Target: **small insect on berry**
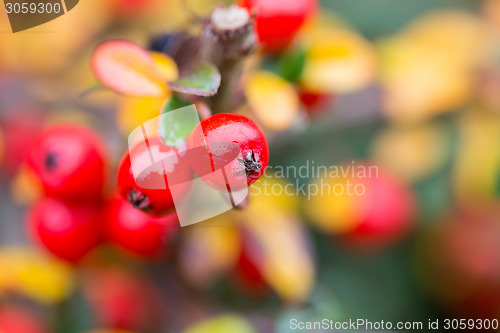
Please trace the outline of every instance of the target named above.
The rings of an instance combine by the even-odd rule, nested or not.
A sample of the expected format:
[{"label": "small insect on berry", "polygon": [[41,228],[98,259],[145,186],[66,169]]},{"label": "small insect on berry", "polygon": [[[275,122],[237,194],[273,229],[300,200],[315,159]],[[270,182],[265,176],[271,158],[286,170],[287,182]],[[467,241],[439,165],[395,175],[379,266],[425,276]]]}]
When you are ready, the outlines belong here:
[{"label": "small insect on berry", "polygon": [[[192,167],[198,176],[212,187],[223,190],[238,190],[253,183],[263,175],[267,167],[269,159],[269,151],[266,137],[260,128],[253,121],[242,115],[230,114],[217,114],[202,121],[193,131],[188,139],[188,157]],[[220,177],[216,170],[224,170],[224,177]]]}]

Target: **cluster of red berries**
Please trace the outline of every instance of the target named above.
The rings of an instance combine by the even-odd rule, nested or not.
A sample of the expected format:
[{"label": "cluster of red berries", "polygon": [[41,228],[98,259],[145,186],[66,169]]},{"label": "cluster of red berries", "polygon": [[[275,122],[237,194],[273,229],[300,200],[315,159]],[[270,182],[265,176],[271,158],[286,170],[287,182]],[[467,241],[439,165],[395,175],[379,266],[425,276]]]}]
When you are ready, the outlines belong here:
[{"label": "cluster of red berries", "polygon": [[126,201],[116,196],[109,199],[105,190],[107,174],[104,145],[99,137],[90,130],[83,127],[71,125],[64,125],[51,128],[43,132],[33,146],[28,158],[29,169],[39,180],[44,190],[45,196],[31,207],[28,216],[29,229],[34,237],[49,251],[61,259],[73,262],[78,261],[103,241],[109,241],[133,253],[144,256],[152,256],[158,254],[162,248],[166,233],[176,225],[175,216],[155,218],[135,209]]},{"label": "cluster of red berries", "polygon": [[[146,142],[141,142],[134,147],[123,157],[118,170],[118,186],[120,194],[136,207],[152,215],[160,215],[167,214],[174,210],[174,201],[169,185],[173,180],[176,184],[176,195],[181,196],[189,191],[190,180],[194,177],[198,177],[214,188],[225,191],[238,190],[243,186],[248,186],[262,176],[268,163],[269,155],[267,141],[261,129],[252,121],[246,117],[234,114],[216,114],[204,120],[194,129],[186,141],[187,153],[181,154],[174,148],[164,145],[158,137],[150,139]],[[133,161],[140,164],[151,159],[156,162],[147,167],[140,175],[134,177],[132,166]],[[215,177],[215,171],[221,169],[229,170],[225,178]]]},{"label": "cluster of red berries", "polygon": [[[183,156],[177,154],[175,149],[165,145],[159,138],[153,138],[134,147],[123,156],[118,169],[118,191],[123,198],[111,195],[112,199],[106,199],[106,161],[102,143],[96,134],[85,128],[71,125],[54,127],[43,132],[31,149],[28,160],[28,166],[43,186],[45,196],[30,209],[29,216],[30,229],[43,246],[60,258],[74,262],[79,260],[103,241],[110,241],[129,251],[142,256],[155,256],[161,252],[170,233],[178,223],[167,177],[174,175],[184,189],[179,191],[189,191],[189,182],[195,173],[210,185],[220,189],[239,181],[248,186],[263,175],[269,159],[267,142],[262,131],[254,122],[243,116],[231,114],[219,114],[204,120],[187,139],[188,147],[198,147],[201,139],[205,140],[208,154],[201,154],[195,149]],[[157,161],[146,168],[139,177],[133,177],[132,164],[135,157],[150,161],[151,156]],[[214,182],[210,171],[223,167],[230,171],[227,176],[226,184]],[[224,142],[232,144],[237,149],[219,149]],[[164,183],[162,188],[146,185]],[[195,133],[203,133],[202,139]],[[168,157],[175,156],[175,160]]]}]

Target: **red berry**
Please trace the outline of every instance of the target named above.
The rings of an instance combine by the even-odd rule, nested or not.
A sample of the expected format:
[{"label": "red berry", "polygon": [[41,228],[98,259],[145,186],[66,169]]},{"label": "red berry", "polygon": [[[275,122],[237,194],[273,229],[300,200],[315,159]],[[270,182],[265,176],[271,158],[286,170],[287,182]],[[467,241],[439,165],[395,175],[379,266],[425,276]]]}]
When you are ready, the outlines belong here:
[{"label": "red berry", "polygon": [[2,308],[0,311],[0,332],[5,333],[42,333],[47,332],[45,326],[37,316],[30,311],[26,309],[19,307],[11,307]]},{"label": "red berry", "polygon": [[161,253],[170,232],[176,230],[178,225],[177,217],[175,212],[163,217],[153,217],[135,208],[127,201],[121,198],[115,198],[108,202],[105,209],[104,222],[106,225],[106,233],[108,239],[121,247],[135,254],[146,257],[153,257]]},{"label": "red berry", "polygon": [[[161,215],[170,212],[174,209],[174,201],[169,186],[169,181],[174,180],[176,187],[176,195],[181,196],[188,192],[191,178],[191,169],[189,163],[185,157],[179,155],[176,150],[163,144],[160,139],[156,137],[135,146],[125,154],[120,163],[118,171],[118,183],[119,193],[135,207],[153,215]],[[132,165],[132,161],[140,172],[136,180],[133,172]]]},{"label": "red berry", "polygon": [[44,198],[33,206],[29,212],[28,219],[33,236],[48,250],[59,258],[73,262],[77,262],[96,246],[99,244],[101,238],[99,224],[99,208],[94,206],[86,205],[79,205],[65,202],[59,199],[51,198]]},{"label": "red berry", "polygon": [[[269,152],[267,141],[263,132],[254,122],[244,116],[233,114],[217,114],[200,122],[200,127],[195,128],[188,139],[188,157],[195,172],[206,182],[215,188],[222,189],[237,190],[253,183],[263,175],[268,164]],[[214,172],[224,168],[224,177]]]},{"label": "red berry", "polygon": [[42,133],[32,148],[28,160],[29,166],[41,182],[47,195],[62,198],[69,200],[100,199],[105,180],[104,154],[101,141],[93,132],[83,127],[72,125],[64,125],[49,129]]},{"label": "red berry", "polygon": [[262,274],[260,269],[257,267],[248,254],[248,250],[243,249],[242,251],[234,273],[232,277],[231,277],[235,287],[243,293],[251,295],[255,297],[269,295],[270,291],[270,288]]},{"label": "red berry", "polygon": [[377,177],[362,179],[366,191],[360,200],[360,206],[356,208],[360,219],[356,228],[343,236],[349,243],[359,248],[371,249],[380,247],[394,242],[406,235],[411,228],[416,206],[415,197],[409,188],[384,172],[380,172]]},{"label": "red berry", "polygon": [[2,127],[4,140],[5,154],[3,165],[8,173],[15,173],[20,164],[25,161],[32,146],[35,143],[41,129],[41,125],[43,122],[42,111],[22,108],[8,109],[3,113],[10,116],[2,120]]},{"label": "red berry", "polygon": [[335,98],[333,95],[327,95],[320,93],[311,92],[300,90],[299,93],[299,97],[306,111],[311,115],[313,115],[320,112],[325,111],[331,110],[333,102]]},{"label": "red berry", "polygon": [[111,329],[118,329],[129,330],[139,332],[154,332],[163,331],[162,322],[163,322],[165,310],[160,296],[161,294],[151,282],[144,277],[131,272],[117,269],[94,270],[84,277],[83,290],[84,297],[88,302],[93,313],[96,323],[100,327],[105,327]]},{"label": "red berry", "polygon": [[241,0],[242,6],[248,8],[250,13],[256,12],[256,30],[260,43],[265,49],[273,52],[280,51],[287,47],[307,19],[316,11],[317,5],[316,0],[295,0],[291,1],[287,0]]}]

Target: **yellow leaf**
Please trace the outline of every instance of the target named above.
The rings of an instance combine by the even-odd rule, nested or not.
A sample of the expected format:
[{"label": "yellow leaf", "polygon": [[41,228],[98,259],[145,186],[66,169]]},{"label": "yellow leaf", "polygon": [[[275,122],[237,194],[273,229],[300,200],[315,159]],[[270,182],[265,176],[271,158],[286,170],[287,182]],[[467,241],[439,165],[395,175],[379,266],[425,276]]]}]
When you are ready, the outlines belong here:
[{"label": "yellow leaf", "polygon": [[[250,239],[250,245],[247,249],[249,257],[259,270],[266,281],[284,300],[292,302],[301,302],[307,299],[314,286],[315,276],[315,267],[306,230],[294,212],[298,206],[290,207],[287,203],[295,202],[293,196],[286,196],[284,189],[279,195],[277,183],[280,187],[287,184],[274,179],[267,179],[274,187],[274,193],[259,192],[253,187],[249,205],[242,213],[242,227]],[[288,188],[288,193],[294,193],[294,189]]]},{"label": "yellow leaf", "polygon": [[238,315],[232,314],[228,314],[204,321],[189,328],[182,333],[255,333],[255,331],[247,320],[243,317]]},{"label": "yellow leaf", "polygon": [[415,126],[391,127],[383,130],[375,138],[372,151],[374,161],[379,165],[396,174],[403,179],[413,182],[421,180],[429,176],[441,166],[445,162],[450,143],[446,135],[446,129],[434,124],[426,124]]},{"label": "yellow leaf", "polygon": [[270,129],[277,130],[284,130],[290,127],[298,114],[300,105],[298,97],[296,92],[292,85],[280,77],[270,72],[258,71],[249,75],[245,84],[245,95],[252,109],[255,113],[262,124]]},{"label": "yellow leaf", "polygon": [[233,267],[236,263],[239,257],[241,248],[241,242],[237,226],[227,213],[202,223],[187,228],[180,251],[180,262],[181,268],[186,278],[194,284],[200,286],[205,286],[211,283],[214,279]]},{"label": "yellow leaf", "polygon": [[420,122],[438,114],[451,111],[458,108],[469,100],[474,92],[478,61],[483,59],[482,55],[485,50],[485,26],[478,17],[468,13],[457,11],[441,11],[422,16],[413,22],[399,34],[390,38],[383,39],[377,43],[381,68],[381,81],[385,89],[384,111],[391,120],[398,122]]},{"label": "yellow leaf", "polygon": [[127,136],[137,127],[149,120],[150,120],[159,116],[162,108],[168,99],[168,96],[160,97],[128,97],[124,96],[119,103],[116,116],[117,118],[117,123],[122,133]]},{"label": "yellow leaf", "polygon": [[319,229],[328,233],[344,233],[353,230],[358,224],[359,219],[358,214],[359,200],[357,196],[349,195],[347,187],[355,185],[360,182],[349,177],[331,177],[327,175],[323,177],[319,177],[312,181],[313,185],[320,189],[328,189],[326,190],[321,190],[318,194],[313,196],[305,204],[306,212],[311,219],[311,222]]},{"label": "yellow leaf", "polygon": [[169,82],[174,81],[178,78],[179,74],[177,66],[173,59],[167,55],[163,53],[157,52],[151,52],[151,54],[160,74],[165,81],[165,82]]},{"label": "yellow leaf", "polygon": [[437,48],[449,54],[448,60],[454,62],[460,62],[473,63],[479,61],[487,36],[486,26],[479,16],[464,11],[454,10],[444,10],[442,11],[436,11],[418,18],[407,27],[403,32],[404,35],[418,43],[424,44],[431,48]]},{"label": "yellow leaf", "polygon": [[391,120],[402,123],[419,122],[438,114],[450,111],[466,102],[472,94],[473,82],[473,74],[470,67],[464,65],[464,63],[451,61],[447,51],[416,42],[404,35],[384,40],[378,44],[381,62],[381,81],[385,89],[384,111]]},{"label": "yellow leaf", "polygon": [[47,257],[40,253],[28,248],[5,248],[0,251],[0,270],[3,272],[0,275],[0,289],[7,289],[16,291],[22,293],[28,297],[42,303],[51,304],[56,303],[67,297],[72,290],[73,284],[71,269],[65,264],[59,261]]},{"label": "yellow leaf", "polygon": [[453,169],[452,176],[454,192],[458,200],[471,204],[471,202],[480,202],[482,203],[497,199],[495,193],[500,167],[500,150],[497,145],[491,143],[499,142],[500,138],[500,118],[497,114],[485,113],[476,109],[472,109],[462,115],[459,120],[458,127],[460,138],[460,148]]},{"label": "yellow leaf", "polygon": [[318,31],[315,35],[310,38],[310,44],[307,52],[305,65],[301,80],[301,84],[306,90],[321,93],[345,93],[355,91],[364,88],[373,81],[376,73],[376,60],[375,53],[371,45],[361,36],[351,31],[341,28],[334,28],[330,29]]}]

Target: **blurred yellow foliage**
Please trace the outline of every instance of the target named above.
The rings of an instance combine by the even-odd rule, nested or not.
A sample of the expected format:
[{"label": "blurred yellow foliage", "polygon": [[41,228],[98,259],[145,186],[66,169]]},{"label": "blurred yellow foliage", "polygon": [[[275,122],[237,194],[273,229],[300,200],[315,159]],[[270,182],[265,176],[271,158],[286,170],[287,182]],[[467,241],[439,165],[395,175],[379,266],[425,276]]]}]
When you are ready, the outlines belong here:
[{"label": "blurred yellow foliage", "polygon": [[209,319],[193,326],[182,332],[184,333],[255,333],[255,331],[247,320],[243,317],[238,315],[232,314],[228,314],[211,319]]},{"label": "blurred yellow foliage", "polygon": [[[86,0],[80,2],[76,8],[52,21],[31,29],[13,34],[9,33],[2,33],[2,41],[0,45],[0,60],[5,70],[16,73],[43,74],[53,75],[68,69],[82,52],[86,51],[93,38],[106,27],[109,21],[109,12],[102,4],[102,0]],[[11,31],[6,13],[3,9],[0,13],[0,31]]]},{"label": "blurred yellow foliage", "polygon": [[302,73],[301,84],[307,91],[323,93],[345,93],[355,91],[364,88],[374,80],[377,66],[375,53],[371,44],[360,35],[344,28],[331,28],[317,31],[311,35],[306,46],[307,52],[304,72]]},{"label": "blurred yellow foliage", "polygon": [[[284,191],[278,194],[276,188],[280,187],[283,190],[286,183],[277,179],[266,177],[253,185],[251,191],[250,204],[244,211],[240,212],[242,220],[242,227],[252,241],[259,245],[250,247],[248,255],[259,269],[267,283],[285,300],[293,302],[301,302],[306,300],[313,288],[315,281],[315,266],[307,236],[306,230],[297,216],[297,208],[295,196],[286,195]],[[268,185],[275,186],[275,191],[270,190]]]},{"label": "blurred yellow foliage", "polygon": [[399,35],[379,41],[378,46],[381,68],[381,82],[385,90],[384,110],[389,119],[398,122],[416,122],[425,120],[437,114],[450,111],[462,105],[471,98],[475,81],[475,70],[484,46],[485,38],[485,32],[483,24],[477,17],[467,13],[451,11],[444,11],[430,14],[419,18]]},{"label": "blurred yellow foliage", "polygon": [[465,202],[487,202],[494,199],[495,195],[495,187],[498,181],[500,166],[500,149],[497,143],[500,142],[500,115],[483,112],[477,109],[472,109],[461,116],[459,124],[460,147],[452,175],[454,188],[458,200]]},{"label": "blurred yellow foliage", "polygon": [[410,126],[390,127],[382,130],[375,138],[372,149],[372,157],[377,164],[394,173],[404,180],[412,182],[422,180],[430,175],[444,164],[451,143],[446,135],[445,129],[436,124],[422,124],[424,125]]},{"label": "blurred yellow foliage", "polygon": [[49,258],[33,249],[12,247],[0,249],[0,282],[0,290],[11,290],[19,292],[34,300],[42,303],[51,304],[59,302],[68,296],[73,287],[73,281],[71,269],[65,264],[59,261]]},{"label": "blurred yellow foliage", "polygon": [[300,105],[298,96],[294,88],[291,84],[274,73],[263,71],[256,71],[248,75],[245,84],[245,95],[253,111],[256,115],[262,125],[273,130],[286,130],[292,125],[298,114]]},{"label": "blurred yellow foliage", "polygon": [[240,255],[241,247],[241,242],[239,231],[231,214],[224,214],[199,224],[188,227],[183,236],[183,242],[181,246],[180,255],[180,266],[186,278],[192,283],[198,286],[204,286],[211,283],[217,277],[221,274],[234,267]]},{"label": "blurred yellow foliage", "polygon": [[131,97],[123,96],[119,103],[116,115],[117,119],[117,123],[123,135],[127,136],[137,127],[147,121],[159,116],[162,109],[169,97]]},{"label": "blurred yellow foliage", "polygon": [[[320,188],[328,187],[332,191],[321,191],[318,195],[312,196],[309,200],[305,202],[305,210],[311,221],[318,229],[328,233],[343,233],[348,232],[356,228],[359,220],[358,215],[359,197],[354,195],[349,195],[346,190],[348,183],[355,185],[360,181],[350,177],[330,177],[328,176],[315,179],[311,182]],[[338,190],[338,195],[336,195],[337,188],[343,191]]]},{"label": "blurred yellow foliage", "polygon": [[165,54],[158,52],[151,52],[151,54],[159,72],[163,79],[167,82],[173,81],[177,79],[179,74],[177,66],[173,59]]}]

